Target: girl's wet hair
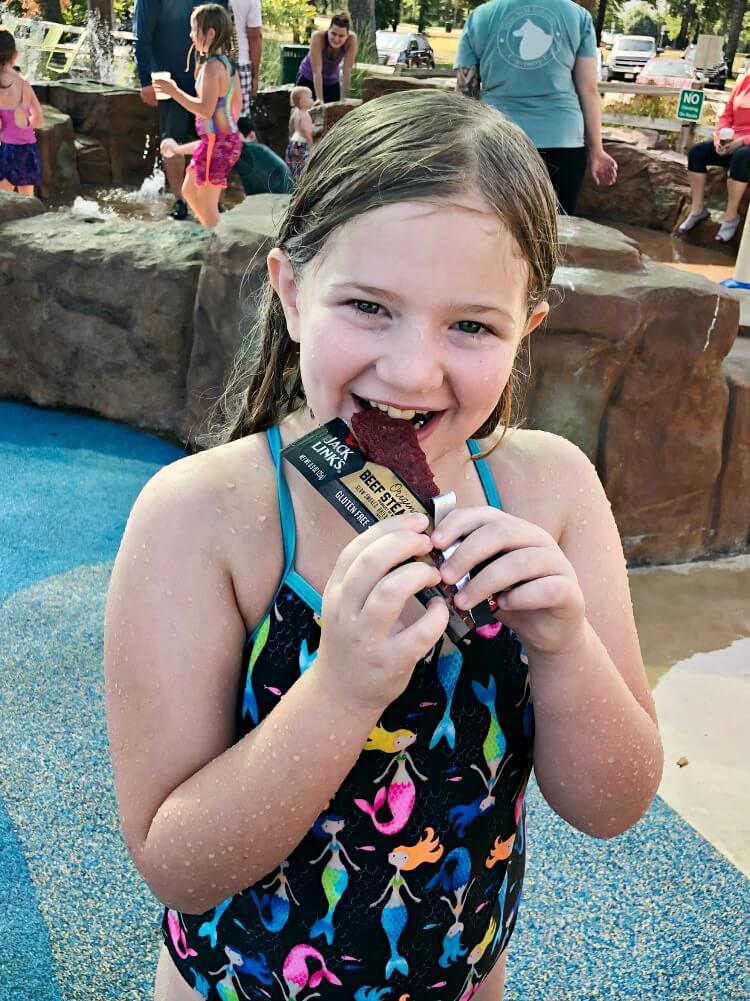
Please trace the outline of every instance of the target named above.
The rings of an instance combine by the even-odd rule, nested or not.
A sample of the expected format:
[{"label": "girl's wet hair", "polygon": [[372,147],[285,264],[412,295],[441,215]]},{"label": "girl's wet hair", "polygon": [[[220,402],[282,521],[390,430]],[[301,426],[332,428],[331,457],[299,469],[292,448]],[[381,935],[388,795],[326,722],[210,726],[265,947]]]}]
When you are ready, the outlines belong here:
[{"label": "girl's wet hair", "polygon": [[[528,267],[528,313],[546,298],[558,258],[556,200],[545,166],[527,136],[500,113],[462,95],[432,90],[393,93],[366,103],[340,120],[315,148],[291,198],[274,245],[287,254],[298,283],[306,270],[340,226],[383,205],[410,200],[449,201],[477,191],[508,229]],[[306,404],[299,365],[299,346],[289,337],[280,300],[267,281],[261,291],[257,322],[242,346],[223,397],[218,401],[207,443],[216,444],[266,430]],[[513,393],[511,378],[487,421],[474,433],[477,438],[487,437],[499,424],[511,425]]]},{"label": "girl's wet hair", "polygon": [[[205,39],[210,29],[214,29],[214,38],[210,44],[206,55],[210,57],[218,52],[231,56],[234,42],[233,28],[231,19],[224,7],[214,3],[209,3],[195,7],[191,14],[191,20],[194,20],[197,32]],[[190,67],[190,60],[195,48],[194,44],[189,51],[187,60],[186,69]]]},{"label": "girl's wet hair", "polygon": [[6,28],[0,27],[0,70],[8,66],[17,50],[15,39],[12,33]]}]

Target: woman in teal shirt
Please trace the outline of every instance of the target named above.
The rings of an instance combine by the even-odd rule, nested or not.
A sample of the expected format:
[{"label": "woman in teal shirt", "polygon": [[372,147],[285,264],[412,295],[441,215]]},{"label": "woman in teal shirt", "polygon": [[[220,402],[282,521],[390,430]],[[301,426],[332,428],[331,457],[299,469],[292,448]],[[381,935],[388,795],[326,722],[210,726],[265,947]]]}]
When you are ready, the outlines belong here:
[{"label": "woman in teal shirt", "polygon": [[615,183],[617,166],[602,146],[600,103],[597,82],[596,38],[590,13],[570,0],[488,0],[470,14],[456,54],[457,89],[498,109],[525,131],[546,163],[562,211],[573,215],[588,161],[596,184],[607,185]]}]

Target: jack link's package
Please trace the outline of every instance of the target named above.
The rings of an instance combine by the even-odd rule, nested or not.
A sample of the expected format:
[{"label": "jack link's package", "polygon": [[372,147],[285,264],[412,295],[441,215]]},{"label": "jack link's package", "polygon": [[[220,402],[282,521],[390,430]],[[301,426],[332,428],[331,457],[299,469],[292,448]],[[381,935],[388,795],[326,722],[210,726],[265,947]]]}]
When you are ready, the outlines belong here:
[{"label": "jack link's package", "polygon": [[[346,520],[358,533],[389,517],[414,512],[426,514],[430,520],[429,532],[455,507],[456,498],[454,493],[439,494],[410,421],[394,419],[378,409],[373,408],[353,415],[355,434],[342,419],[335,419],[309,433],[283,450],[283,456]],[[469,611],[460,611],[453,606],[452,597],[469,580],[468,575],[455,585],[441,585],[418,592],[417,597],[425,606],[435,596],[441,597],[447,602],[450,614],[446,633],[455,644],[463,641],[474,627],[496,624],[492,613],[498,609],[494,600],[484,601]],[[444,552],[433,550],[432,559],[439,568],[455,549],[454,545]]]}]

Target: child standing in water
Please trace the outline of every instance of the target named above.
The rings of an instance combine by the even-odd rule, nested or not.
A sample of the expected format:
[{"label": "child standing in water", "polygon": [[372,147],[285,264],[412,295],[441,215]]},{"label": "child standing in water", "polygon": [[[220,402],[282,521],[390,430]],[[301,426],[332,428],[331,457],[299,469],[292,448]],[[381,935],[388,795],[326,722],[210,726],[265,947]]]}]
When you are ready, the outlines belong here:
[{"label": "child standing in water", "polygon": [[221,191],[227,187],[227,178],[241,152],[242,141],[237,124],[242,99],[238,76],[228,54],[232,46],[232,22],[226,10],[218,4],[206,4],[195,8],[192,14],[190,36],[197,56],[196,73],[196,96],[187,95],[171,80],[155,79],[153,85],[156,93],[165,95],[196,115],[197,144],[168,147],[172,153],[189,148],[193,156],[187,168],[182,190],[184,199],[204,226],[215,227],[219,220],[219,199]]},{"label": "child standing in water", "polygon": [[294,179],[298,179],[310,156],[313,144],[313,128],[312,119],[309,112],[314,105],[312,92],[307,86],[295,86],[292,90],[290,96],[292,107],[289,120],[289,141],[287,146],[285,158]]},{"label": "child standing in water", "polygon": [[[544,797],[565,820],[595,837],[610,838],[638,821],[658,789],[662,758],[654,710],[641,660],[617,529],[593,466],[575,446],[549,433],[509,429],[513,363],[522,344],[548,313],[546,298],[557,260],[556,203],[547,173],[522,131],[480,103],[435,91],[392,94],[352,111],[320,142],[293,196],[268,259],[268,279],[255,333],[226,397],[220,445],[164,468],[145,488],[131,515],[112,577],[106,622],[106,663],[111,745],[124,834],[134,862],[166,909],[156,991],[159,1001],[245,997],[360,1001],[404,997],[450,1001],[498,1001],[502,995],[506,951],[521,900],[526,840],[524,796],[532,765]],[[419,426],[417,436],[441,491],[456,491],[458,505],[429,535],[426,515],[394,516],[358,535],[279,453],[318,424],[372,407]],[[454,646],[444,634],[449,611],[440,597],[424,608],[413,595],[439,582],[453,583],[474,572],[455,602],[464,610],[498,594],[503,623]],[[440,569],[418,558],[458,545]]]},{"label": "child standing in water", "polygon": [[6,28],[0,27],[0,189],[30,196],[34,196],[34,188],[41,183],[42,176],[41,161],[34,129],[43,123],[43,113],[39,102],[30,84],[14,67],[18,54],[14,37]]}]

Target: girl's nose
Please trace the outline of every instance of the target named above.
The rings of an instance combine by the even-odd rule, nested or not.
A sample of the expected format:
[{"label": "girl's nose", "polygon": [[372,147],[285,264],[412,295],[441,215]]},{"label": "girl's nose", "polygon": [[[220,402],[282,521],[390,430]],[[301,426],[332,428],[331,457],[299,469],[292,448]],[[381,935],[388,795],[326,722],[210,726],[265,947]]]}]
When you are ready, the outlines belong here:
[{"label": "girl's nose", "polygon": [[[402,327],[397,335],[384,338],[382,344],[382,350],[376,365],[376,370],[383,383],[412,396],[438,389],[444,382],[444,371],[441,349],[425,328],[420,326],[412,326],[408,328]],[[403,402],[419,402],[418,399],[410,399]]]}]

